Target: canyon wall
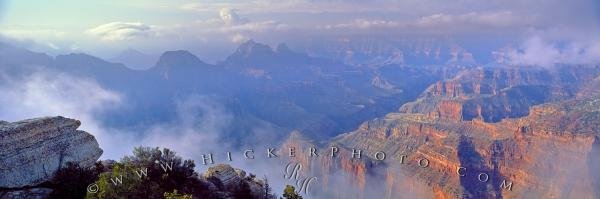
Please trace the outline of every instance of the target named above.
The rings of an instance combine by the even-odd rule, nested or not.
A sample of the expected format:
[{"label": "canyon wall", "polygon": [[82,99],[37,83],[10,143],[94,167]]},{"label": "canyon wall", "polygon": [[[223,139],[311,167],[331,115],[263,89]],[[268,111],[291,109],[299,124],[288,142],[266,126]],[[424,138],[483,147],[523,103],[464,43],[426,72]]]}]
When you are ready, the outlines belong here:
[{"label": "canyon wall", "polygon": [[513,67],[503,67],[482,67],[465,70],[454,78],[440,81],[430,86],[416,101],[405,104],[400,108],[400,112],[411,113],[422,113],[434,117],[448,118],[455,120],[482,120],[488,122],[498,122],[505,118],[516,118],[526,116],[530,106],[573,98],[579,89],[600,75],[600,69],[596,66],[568,66],[553,68]]},{"label": "canyon wall", "polygon": [[[321,153],[317,156],[298,156],[290,159],[308,166],[309,174],[321,177],[322,191],[330,198],[541,198],[598,198],[600,158],[600,98],[598,90],[598,67],[549,69],[515,69],[509,68],[469,70],[452,79],[434,84],[414,102],[405,105],[397,112],[365,122],[355,131],[343,134],[326,143],[312,142],[295,132],[281,148],[295,147],[305,151],[312,147]],[[334,157],[329,156],[333,146],[340,154]],[[356,151],[361,149],[362,157],[357,159]]]}]

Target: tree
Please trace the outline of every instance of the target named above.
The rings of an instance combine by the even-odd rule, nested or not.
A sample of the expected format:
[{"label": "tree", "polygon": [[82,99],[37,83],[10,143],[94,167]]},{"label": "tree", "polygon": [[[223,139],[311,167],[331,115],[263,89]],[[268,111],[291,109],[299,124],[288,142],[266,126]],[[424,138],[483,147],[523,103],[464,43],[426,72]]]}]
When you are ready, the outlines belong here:
[{"label": "tree", "polygon": [[83,198],[86,194],[88,184],[89,184],[95,181],[99,172],[96,172],[96,169],[86,168],[82,168],[76,163],[68,162],[65,166],[58,170],[53,178],[50,183],[50,185],[54,190],[51,194],[51,198]]},{"label": "tree", "polygon": [[264,198],[267,199],[272,198],[272,189],[269,184],[268,180],[266,176],[265,175],[263,179],[264,183],[264,191],[265,193]]},{"label": "tree", "polygon": [[283,192],[283,197],[287,199],[302,199],[302,196],[299,195],[298,192],[295,191],[295,187],[291,185],[286,185],[286,186]]},{"label": "tree", "polygon": [[99,175],[98,179],[95,183],[98,187],[98,193],[88,193],[86,198],[162,198],[165,194],[177,189],[179,194],[183,195],[188,194],[198,198],[210,198],[215,194],[208,191],[208,184],[198,178],[198,174],[194,171],[195,165],[192,160],[183,160],[172,151],[168,149],[164,149],[145,147],[136,147],[133,151],[133,155],[123,157],[120,162],[115,163],[103,173]]},{"label": "tree", "polygon": [[175,190],[172,192],[165,192],[164,194],[164,198],[167,199],[192,199],[192,195],[184,195],[177,192],[179,191]]},{"label": "tree", "polygon": [[233,198],[238,199],[253,199],[254,197],[252,196],[250,188],[247,182],[241,181],[240,184],[239,188],[234,191],[233,192]]},{"label": "tree", "polygon": [[119,163],[115,163],[112,168],[111,171],[100,174],[98,179],[95,183],[98,187],[98,193],[87,193],[86,198],[100,199],[111,198],[158,198],[163,196],[163,192],[159,192],[159,186],[157,182],[153,181],[147,181],[131,175],[137,169],[131,165]]}]

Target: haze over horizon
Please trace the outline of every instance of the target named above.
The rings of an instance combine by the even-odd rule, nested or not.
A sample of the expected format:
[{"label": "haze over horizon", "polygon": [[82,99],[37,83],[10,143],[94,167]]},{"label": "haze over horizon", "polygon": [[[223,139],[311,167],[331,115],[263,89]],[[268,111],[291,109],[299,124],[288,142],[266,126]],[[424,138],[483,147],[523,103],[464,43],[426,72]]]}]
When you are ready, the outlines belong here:
[{"label": "haze over horizon", "polygon": [[[309,51],[305,44],[321,40],[360,39],[379,39],[384,41],[410,39],[416,36],[452,38],[463,43],[487,43],[501,47],[498,43],[524,45],[532,38],[539,40],[540,45],[558,45],[565,42],[580,45],[591,45],[599,42],[600,17],[598,11],[600,3],[592,0],[562,1],[557,0],[545,1],[477,1],[469,0],[454,2],[433,0],[429,1],[408,0],[404,1],[379,0],[375,1],[314,1],[306,0],[284,1],[265,0],[253,1],[190,1],[186,0],[170,1],[88,1],[84,3],[67,0],[48,2],[14,1],[3,1],[0,12],[0,34],[8,41],[30,49],[49,53],[54,55],[75,52],[83,52],[105,58],[114,58],[127,49],[134,49],[156,57],[164,51],[182,49],[191,51],[203,60],[212,63],[225,59],[240,43],[251,39],[274,46],[279,43],[288,43],[294,50]],[[43,21],[38,18],[44,16]]]}]

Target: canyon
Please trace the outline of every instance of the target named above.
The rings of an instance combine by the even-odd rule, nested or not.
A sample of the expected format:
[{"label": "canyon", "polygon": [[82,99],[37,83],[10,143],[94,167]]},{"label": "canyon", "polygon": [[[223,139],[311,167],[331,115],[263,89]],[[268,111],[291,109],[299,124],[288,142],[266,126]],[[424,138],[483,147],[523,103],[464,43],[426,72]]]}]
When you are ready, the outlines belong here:
[{"label": "canyon", "polygon": [[[339,135],[325,143],[312,141],[298,132],[292,134],[281,146],[300,149],[317,148],[321,151],[330,151],[332,146],[346,152],[335,158],[325,154],[318,157],[303,156],[289,159],[307,165],[310,175],[319,176],[323,187],[319,197],[344,198],[362,198],[369,196],[384,198],[567,198],[598,198],[598,155],[600,120],[600,100],[598,96],[598,66],[578,66],[554,69],[496,67],[467,69],[453,78],[433,83],[417,100],[405,104],[396,112],[365,122],[354,131]],[[362,149],[362,159],[351,154]]]},{"label": "canyon", "polygon": [[[499,64],[473,65],[473,54],[449,43],[438,46],[419,46],[405,50],[367,42],[358,46],[341,46],[328,52],[345,61],[341,62],[292,51],[283,43],[274,48],[251,40],[242,44],[226,59],[216,64],[207,64],[186,50],[165,51],[154,65],[145,70],[131,70],[122,64],[109,62],[86,54],[70,54],[53,57],[0,43],[0,83],[7,88],[14,85],[8,83],[26,81],[30,75],[43,71],[51,75],[62,74],[91,79],[101,87],[121,94],[126,103],[122,107],[94,113],[100,123],[114,129],[124,129],[130,132],[145,132],[144,127],[157,123],[169,123],[177,120],[178,99],[196,95],[207,96],[218,104],[229,120],[219,132],[218,141],[243,149],[265,143],[280,143],[279,149],[295,148],[299,153],[313,149],[320,152],[318,156],[300,155],[285,159],[302,164],[310,176],[318,177],[318,185],[313,187],[315,198],[598,198],[600,173],[599,146],[600,69],[599,65],[513,66]],[[31,168],[31,172],[4,172],[0,187],[34,186],[48,179],[50,172],[66,161],[77,161],[86,165],[98,159],[102,151],[88,135],[78,130],[79,121],[56,117],[9,123],[0,121],[2,158],[13,158],[1,164],[1,168]],[[218,166],[227,173],[221,177],[226,181],[245,177],[236,170],[225,166]],[[42,152],[36,154],[37,141],[54,139]],[[192,111],[193,117],[201,117],[212,112],[200,109]],[[333,148],[339,152],[332,158],[327,152]],[[69,153],[65,148],[76,149],[77,153]],[[28,149],[24,155],[16,152],[22,149]],[[361,159],[355,156],[357,150],[361,150]],[[76,141],[65,145],[65,138]],[[376,59],[361,59],[368,55]]]}]

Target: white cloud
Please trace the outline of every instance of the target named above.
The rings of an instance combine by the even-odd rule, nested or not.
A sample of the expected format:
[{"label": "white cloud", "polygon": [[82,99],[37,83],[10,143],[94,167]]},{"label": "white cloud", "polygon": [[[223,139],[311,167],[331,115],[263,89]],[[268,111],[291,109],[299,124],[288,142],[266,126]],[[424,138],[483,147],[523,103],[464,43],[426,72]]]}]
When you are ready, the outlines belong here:
[{"label": "white cloud", "polygon": [[205,20],[196,20],[193,26],[179,28],[188,32],[192,32],[198,35],[210,35],[214,39],[220,36],[226,36],[225,39],[233,43],[239,43],[245,41],[259,33],[287,30],[290,26],[289,25],[272,20],[256,21],[252,21],[237,14],[238,9],[232,9],[225,7],[227,8],[220,8],[218,14],[218,18],[214,18]]},{"label": "white cloud", "polygon": [[434,32],[463,32],[484,31],[494,27],[494,30],[513,28],[522,28],[527,27],[535,21],[533,17],[518,16],[509,11],[497,11],[495,12],[487,12],[483,13],[475,12],[470,12],[463,14],[447,14],[439,13],[411,19],[401,19],[395,20],[359,18],[347,23],[340,23],[332,25],[317,26],[317,28],[332,30],[338,29],[342,29],[362,31],[377,32],[372,28],[386,29],[395,30],[392,32],[405,31],[437,30]]},{"label": "white cloud", "polygon": [[284,30],[290,27],[286,24],[281,23],[271,20],[267,20],[269,21],[251,22],[246,23],[240,25],[223,27],[221,30],[224,32],[263,32],[280,30]]},{"label": "white cloud", "polygon": [[234,34],[231,38],[231,42],[236,43],[240,43],[245,41],[249,39],[248,38],[241,34],[237,33],[238,34]]},{"label": "white cloud", "polygon": [[357,19],[350,23],[343,23],[335,25],[330,25],[324,26],[325,29],[340,28],[358,28],[362,29],[375,28],[393,28],[402,25],[401,23],[395,21],[383,20],[378,20],[364,19],[360,18],[362,19]]},{"label": "white cloud", "polygon": [[225,7],[240,9],[248,12],[257,13],[265,12],[276,13],[323,13],[327,12],[332,13],[345,13],[369,11],[407,11],[406,7],[410,6],[415,7],[423,4],[423,0],[406,0],[401,2],[388,0],[380,1],[331,1],[327,0],[323,1],[305,0],[284,1],[278,0],[265,0],[243,1],[226,1],[198,2],[186,3],[180,6],[179,9],[189,11],[193,11],[197,12],[210,11],[220,8]]},{"label": "white cloud", "polygon": [[223,8],[219,10],[219,15],[222,21],[227,25],[237,25],[246,23],[249,20],[241,18],[236,12],[236,10],[228,8]]},{"label": "white cloud", "polygon": [[42,38],[46,39],[50,39],[65,38],[68,34],[64,31],[62,31],[54,29],[36,29],[24,27],[10,27],[7,29],[5,29],[1,31],[0,32],[5,35],[13,38],[20,39]]},{"label": "white cloud", "polygon": [[226,111],[226,107],[210,96],[190,95],[181,100],[176,100],[176,106],[175,110],[177,114],[174,122],[170,123],[161,123],[152,125],[144,134],[143,138],[139,143],[148,146],[154,146],[170,148],[189,158],[200,159],[202,153],[215,152],[221,152],[216,150],[225,150],[231,148],[230,143],[224,143],[219,141],[220,136],[224,134],[226,128],[231,125],[233,119],[233,115]]},{"label": "white cloud", "polygon": [[537,66],[549,67],[558,64],[596,64],[600,63],[600,41],[594,41],[580,42],[578,41],[562,42],[566,45],[559,45],[559,42],[555,42],[549,41],[540,36],[533,36],[525,41],[517,48],[509,48],[496,53],[499,62],[514,65]]},{"label": "white cloud", "polygon": [[146,37],[152,34],[152,30],[151,26],[138,22],[113,22],[104,24],[88,30],[87,33],[98,36],[104,40],[113,41],[128,40],[140,37]]},{"label": "white cloud", "polygon": [[498,11],[496,12],[481,13],[475,12],[471,12],[464,14],[457,15],[445,14],[441,13],[422,17],[417,21],[415,25],[422,27],[432,27],[449,26],[462,27],[466,25],[490,26],[495,27],[501,27],[518,26],[527,25],[533,22],[533,18],[524,16],[516,16],[513,12],[509,11]]},{"label": "white cloud", "polygon": [[[174,100],[176,116],[173,121],[168,121],[153,123],[138,131],[107,126],[103,124],[103,113],[109,113],[128,106],[124,95],[102,87],[94,80],[46,70],[41,70],[23,77],[16,77],[0,72],[0,115],[0,119],[13,122],[31,118],[50,116],[62,116],[79,120],[83,126],[79,128],[95,136],[100,146],[104,151],[102,159],[110,158],[117,159],[131,152],[135,146],[154,146],[171,148],[188,158],[199,160],[201,154],[216,150],[228,150],[232,148],[231,143],[225,143],[220,140],[233,121],[234,117],[219,100],[211,96],[191,95]],[[273,137],[275,132],[272,128],[263,124],[256,124],[250,131],[255,135]],[[260,140],[267,141],[262,137]]]},{"label": "white cloud", "polygon": [[129,139],[120,134],[108,133],[111,131],[103,127],[97,117],[98,113],[119,107],[124,99],[120,94],[101,87],[94,80],[75,77],[66,74],[43,71],[39,71],[19,79],[0,72],[0,92],[3,96],[0,100],[0,116],[1,120],[15,121],[32,118],[48,116],[62,116],[80,120],[82,123],[81,129],[86,131],[95,136],[104,152],[103,157],[112,157],[119,156],[130,149],[112,146],[131,146]]}]

